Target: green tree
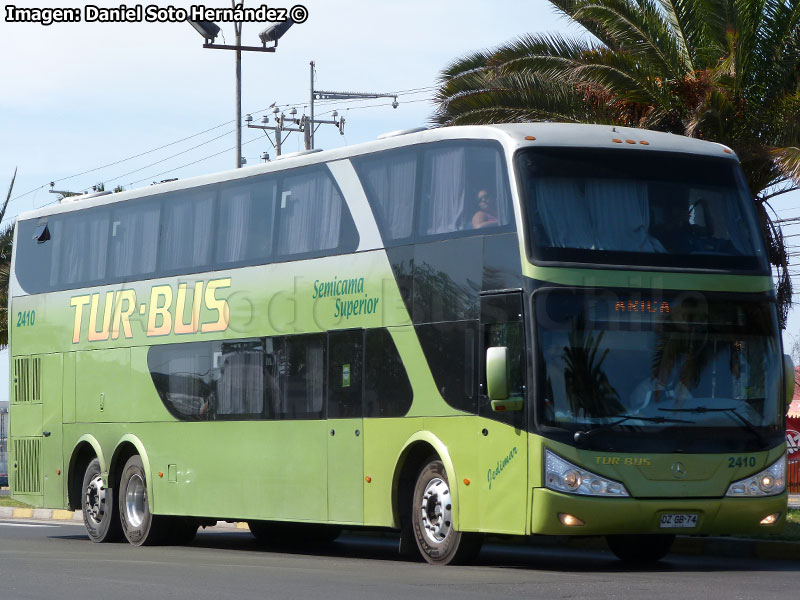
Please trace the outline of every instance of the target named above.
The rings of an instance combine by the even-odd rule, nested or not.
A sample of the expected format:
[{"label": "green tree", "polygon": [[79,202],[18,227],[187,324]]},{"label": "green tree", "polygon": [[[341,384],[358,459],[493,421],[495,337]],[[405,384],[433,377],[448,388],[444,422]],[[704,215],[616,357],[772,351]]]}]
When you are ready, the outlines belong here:
[{"label": "green tree", "polygon": [[788,274],[788,260],[782,233],[766,213],[769,199],[800,186],[800,0],[550,0],[556,10],[592,35],[572,37],[555,34],[529,34],[493,49],[459,58],[443,71],[439,83],[435,123],[446,125],[533,121],[552,121],[617,125],[651,129],[720,142],[732,148],[738,155],[757,208],[772,262],[778,270],[778,295],[782,325],[791,302],[791,284]]},{"label": "green tree", "polygon": [[[8,344],[8,298],[9,280],[12,251],[14,226],[13,222],[6,225],[0,229],[0,348],[5,348]],[[5,200],[0,208],[0,224],[2,224],[11,196],[17,173],[16,167]]]}]

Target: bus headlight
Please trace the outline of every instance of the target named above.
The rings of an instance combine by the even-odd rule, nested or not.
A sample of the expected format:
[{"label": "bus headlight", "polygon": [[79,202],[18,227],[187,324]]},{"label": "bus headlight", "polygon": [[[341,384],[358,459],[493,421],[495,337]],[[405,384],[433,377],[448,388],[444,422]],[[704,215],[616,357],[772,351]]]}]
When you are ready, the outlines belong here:
[{"label": "bus headlight", "polygon": [[741,497],[764,496],[778,495],[784,492],[786,488],[786,453],[781,458],[767,468],[756,474],[744,479],[735,482],[730,485],[725,496]]},{"label": "bus headlight", "polygon": [[579,467],[563,459],[549,450],[545,450],[545,486],[549,489],[561,492],[583,495],[598,496],[628,497],[629,493],[622,483],[602,477]]}]

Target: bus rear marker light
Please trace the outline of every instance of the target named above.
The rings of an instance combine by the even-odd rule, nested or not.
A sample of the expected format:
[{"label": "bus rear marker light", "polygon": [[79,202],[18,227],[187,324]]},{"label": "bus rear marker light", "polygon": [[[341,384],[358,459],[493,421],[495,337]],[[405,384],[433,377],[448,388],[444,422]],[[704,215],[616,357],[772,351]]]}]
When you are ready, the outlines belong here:
[{"label": "bus rear marker light", "polygon": [[372,479],[370,476],[367,476],[366,475],[365,480],[367,483],[371,483]]},{"label": "bus rear marker light", "polygon": [[725,148],[724,151],[725,153],[729,154],[733,154],[733,152],[729,149]]},{"label": "bus rear marker light", "polygon": [[565,513],[558,513],[558,517],[561,523],[566,526],[581,526],[585,525],[584,521],[572,515]]},{"label": "bus rear marker light", "polygon": [[760,521],[760,525],[771,525],[775,524],[778,520],[781,514],[780,512],[769,515]]},{"label": "bus rear marker light", "polygon": [[647,141],[642,140],[642,141],[638,142],[642,145],[649,145],[651,144]]},{"label": "bus rear marker light", "polygon": [[159,478],[163,478],[164,474],[163,472],[158,472],[158,474]]},{"label": "bus rear marker light", "polygon": [[622,140],[617,138],[615,138],[611,140],[613,143],[622,143]]},{"label": "bus rear marker light", "polygon": [[61,472],[60,468],[59,470],[58,468],[56,472],[60,477]]},{"label": "bus rear marker light", "polygon": [[627,139],[626,142],[626,143],[631,144],[636,144],[636,141],[631,139]]},{"label": "bus rear marker light", "polygon": [[466,486],[469,486],[471,482],[470,483],[470,479],[466,478],[463,481]]},{"label": "bus rear marker light", "polygon": [[532,136],[527,136],[523,139],[530,141],[535,141],[536,139],[536,137]]}]

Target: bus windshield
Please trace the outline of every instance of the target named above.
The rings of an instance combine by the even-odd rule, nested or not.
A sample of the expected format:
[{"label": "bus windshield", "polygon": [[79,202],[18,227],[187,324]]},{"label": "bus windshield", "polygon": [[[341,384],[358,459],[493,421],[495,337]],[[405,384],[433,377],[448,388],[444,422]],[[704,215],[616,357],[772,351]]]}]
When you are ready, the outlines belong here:
[{"label": "bus windshield", "polygon": [[539,262],[585,263],[724,270],[768,273],[764,244],[758,230],[750,196],[738,165],[732,160],[679,154],[620,150],[551,149],[521,151],[517,160],[527,213],[530,255]]},{"label": "bus windshield", "polygon": [[779,430],[782,417],[780,406],[781,360],[774,305],[764,301],[737,301],[707,298],[695,291],[660,298],[558,290],[543,290],[535,295],[539,372],[540,424],[574,432],[596,429],[650,435],[653,431],[706,429],[707,438],[743,435],[760,447]]}]

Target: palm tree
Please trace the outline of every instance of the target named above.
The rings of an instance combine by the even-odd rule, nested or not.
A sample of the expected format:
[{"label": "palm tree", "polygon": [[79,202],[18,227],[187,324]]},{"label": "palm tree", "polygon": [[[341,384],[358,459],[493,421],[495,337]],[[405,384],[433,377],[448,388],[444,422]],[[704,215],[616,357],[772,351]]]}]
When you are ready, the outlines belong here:
[{"label": "palm tree", "polygon": [[[8,344],[8,294],[10,267],[12,251],[14,224],[10,223],[5,226],[0,232],[0,349],[5,348]],[[0,222],[1,224],[10,200],[17,173],[16,167],[10,183],[6,199],[0,207]]]},{"label": "palm tree", "polygon": [[787,255],[781,231],[765,210],[772,197],[800,188],[800,0],[550,0],[558,12],[584,27],[591,36],[577,38],[554,34],[525,36],[495,48],[460,58],[445,69],[440,78],[434,121],[440,125],[491,123],[519,121],[553,121],[609,124],[646,128],[720,142],[734,149],[739,157],[769,245],[770,260],[778,269],[778,296],[782,326],[792,299]]}]

